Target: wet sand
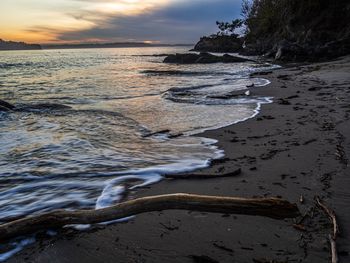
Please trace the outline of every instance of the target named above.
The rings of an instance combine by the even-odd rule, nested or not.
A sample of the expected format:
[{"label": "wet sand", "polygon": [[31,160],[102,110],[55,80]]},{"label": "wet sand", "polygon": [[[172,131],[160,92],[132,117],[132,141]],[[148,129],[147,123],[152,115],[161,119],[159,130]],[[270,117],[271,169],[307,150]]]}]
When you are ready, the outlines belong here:
[{"label": "wet sand", "polygon": [[265,88],[253,88],[251,93],[274,97],[274,103],[262,106],[262,112],[253,119],[221,129],[205,132],[203,136],[218,139],[218,145],[225,150],[225,158],[219,161],[215,161],[211,167],[195,172],[209,174],[226,173],[241,168],[243,173],[233,177],[206,179],[190,179],[168,180],[130,194],[128,198],[180,192],[189,193],[250,197],[277,196],[298,204],[301,211],[308,214],[302,224],[305,229],[295,229],[293,220],[276,220],[252,216],[214,214],[182,211],[168,211],[148,213],[139,215],[127,222],[98,228],[84,232],[66,230],[55,237],[44,237],[12,258],[7,262],[187,262],[330,262],[330,252],[327,235],[331,232],[331,224],[322,211],[315,206],[314,197],[319,195],[337,213],[341,229],[341,235],[338,240],[338,252],[342,263],[350,261],[350,189],[350,172],[348,160],[350,153],[350,56],[335,61],[276,70],[263,76],[273,83]]}]

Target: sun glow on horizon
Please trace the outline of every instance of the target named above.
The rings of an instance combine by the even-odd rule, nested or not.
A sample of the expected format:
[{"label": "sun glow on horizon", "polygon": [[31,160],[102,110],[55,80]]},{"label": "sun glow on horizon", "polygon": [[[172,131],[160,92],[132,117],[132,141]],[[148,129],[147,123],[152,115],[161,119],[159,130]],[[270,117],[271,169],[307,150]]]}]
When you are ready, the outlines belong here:
[{"label": "sun glow on horizon", "polygon": [[[67,43],[80,41],[89,43],[92,39],[70,40],[59,39],[63,33],[87,30],[91,29],[98,25],[107,28],[109,27],[108,21],[114,17],[123,16],[137,16],[165,5],[173,0],[49,0],[1,0],[0,7],[0,38],[7,40],[19,41],[23,41],[31,43]],[[106,39],[93,38],[95,42],[102,41],[106,42]]]}]

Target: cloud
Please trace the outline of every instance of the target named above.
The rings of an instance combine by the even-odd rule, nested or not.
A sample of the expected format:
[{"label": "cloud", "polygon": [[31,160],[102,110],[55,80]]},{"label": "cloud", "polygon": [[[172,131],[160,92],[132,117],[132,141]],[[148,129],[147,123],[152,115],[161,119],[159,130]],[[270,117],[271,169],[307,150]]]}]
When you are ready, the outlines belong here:
[{"label": "cloud", "polygon": [[0,21],[0,37],[7,39],[22,40],[32,42],[46,43],[51,42],[124,41],[158,41],[166,43],[194,43],[200,36],[216,32],[215,20],[230,20],[239,16],[241,0],[49,0],[1,0]]},{"label": "cloud", "polygon": [[[57,36],[58,40],[63,41],[82,41],[92,39],[97,39],[115,41],[145,41],[147,40],[171,43],[193,43],[201,36],[216,32],[215,20],[230,20],[239,16],[240,10],[240,0],[200,0],[192,0],[191,2],[187,1],[173,1],[159,8],[155,7],[144,10],[143,13],[133,14],[112,14],[93,27],[88,29],[63,32]],[[82,1],[93,1],[91,0],[79,0]]]}]

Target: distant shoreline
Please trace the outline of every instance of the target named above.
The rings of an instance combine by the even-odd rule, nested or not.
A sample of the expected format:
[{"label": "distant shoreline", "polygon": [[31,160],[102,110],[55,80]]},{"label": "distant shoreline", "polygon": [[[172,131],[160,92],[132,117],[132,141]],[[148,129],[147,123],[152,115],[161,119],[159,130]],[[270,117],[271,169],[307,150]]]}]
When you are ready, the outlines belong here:
[{"label": "distant shoreline", "polygon": [[95,44],[86,44],[88,43],[80,44],[47,44],[35,45],[36,48],[32,48],[34,45],[24,43],[10,42],[5,43],[11,43],[11,45],[9,44],[5,47],[0,47],[0,51],[8,51],[39,50],[43,50],[66,49],[81,49],[114,48],[130,48],[153,47],[177,47],[175,46],[184,47],[191,47],[195,44],[153,44],[134,42],[113,43]]},{"label": "distant shoreline", "polygon": [[130,42],[131,43],[125,42],[127,43],[115,43],[95,44],[59,44],[45,45],[41,45],[42,49],[77,49],[98,48],[125,48],[144,47],[164,47],[185,46],[193,46],[193,44],[152,44],[142,43],[134,42],[136,43]]}]

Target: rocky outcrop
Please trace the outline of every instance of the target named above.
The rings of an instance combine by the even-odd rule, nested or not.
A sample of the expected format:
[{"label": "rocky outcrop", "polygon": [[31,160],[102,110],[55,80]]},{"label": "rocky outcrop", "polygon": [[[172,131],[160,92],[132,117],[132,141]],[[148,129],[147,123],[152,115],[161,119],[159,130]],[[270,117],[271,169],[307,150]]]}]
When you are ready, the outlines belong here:
[{"label": "rocky outcrop", "polygon": [[29,44],[22,42],[5,41],[1,39],[0,40],[0,50],[40,50],[41,48],[41,46],[37,44]]},{"label": "rocky outcrop", "polygon": [[246,55],[263,55],[274,59],[278,61],[290,62],[291,61],[310,61],[327,60],[348,54],[350,53],[350,2],[346,0],[330,1],[332,0],[314,1],[300,1],[280,0],[276,1],[270,0],[262,1],[254,0],[252,10],[245,22],[248,29],[243,50],[239,53]]},{"label": "rocky outcrop", "polygon": [[224,56],[219,56],[213,55],[209,53],[202,53],[198,54],[192,53],[181,54],[177,53],[177,54],[167,56],[164,60],[163,62],[165,63],[182,64],[201,64],[222,63],[239,63],[243,62],[250,61],[249,59],[233,56],[226,54],[222,55]]},{"label": "rocky outcrop", "polygon": [[222,36],[214,35],[216,36],[208,37],[202,37],[198,43],[195,46],[193,50],[195,51],[204,52],[208,52],[229,53],[235,53],[241,51],[243,43],[243,39],[235,36]]},{"label": "rocky outcrop", "polygon": [[309,62],[315,61],[332,59],[340,56],[345,55],[350,53],[350,37],[343,39],[331,41],[324,43],[320,42],[310,43],[298,43],[300,42],[284,39],[280,40],[276,40],[276,44],[264,45],[259,41],[255,44],[246,45],[245,49],[240,52],[241,55],[261,55],[267,58],[275,59],[273,60],[277,61],[286,62],[311,61]]},{"label": "rocky outcrop", "polygon": [[53,111],[68,110],[73,109],[69,106],[67,106],[62,104],[48,103],[44,103],[28,105],[17,105],[15,106],[5,101],[1,100],[0,101],[0,112],[16,111],[19,112],[28,112],[47,111]]}]

